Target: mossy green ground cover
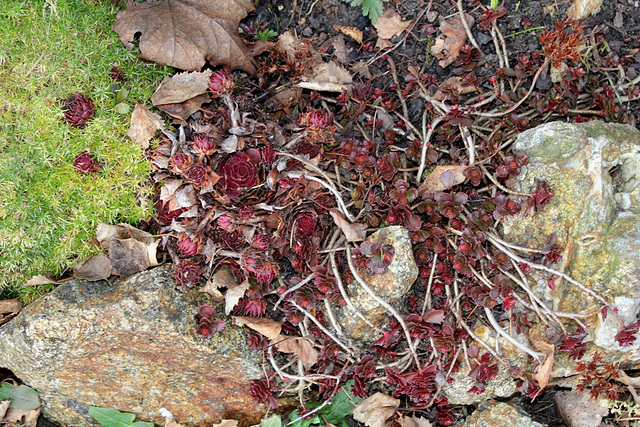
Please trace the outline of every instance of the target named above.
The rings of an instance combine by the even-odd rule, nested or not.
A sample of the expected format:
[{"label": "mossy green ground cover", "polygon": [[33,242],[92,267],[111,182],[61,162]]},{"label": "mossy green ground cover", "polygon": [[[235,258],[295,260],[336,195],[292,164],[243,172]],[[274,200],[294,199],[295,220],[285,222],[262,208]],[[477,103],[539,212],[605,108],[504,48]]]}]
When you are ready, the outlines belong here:
[{"label": "mossy green ground cover", "polygon": [[[128,52],[111,29],[117,11],[110,0],[52,0],[30,1],[4,0],[0,9],[0,298],[20,297],[26,303],[47,290],[47,286],[39,289],[20,288],[34,274],[58,275],[76,261],[98,251],[91,241],[98,223],[128,222],[134,224],[149,217],[152,211],[148,178],[150,167],[142,149],[125,136],[129,123],[129,115],[116,112],[116,91],[125,88],[128,92],[127,104],[132,107],[135,102],[146,104],[159,82],[171,69],[140,60],[135,52]],[[97,115],[82,129],[73,128],[62,119],[61,102],[75,92],[83,93],[94,100]],[[89,149],[103,166],[103,170],[87,175],[78,174],[73,167],[73,160],[85,149]],[[110,70],[117,62],[128,80],[117,84],[110,77]]]}]

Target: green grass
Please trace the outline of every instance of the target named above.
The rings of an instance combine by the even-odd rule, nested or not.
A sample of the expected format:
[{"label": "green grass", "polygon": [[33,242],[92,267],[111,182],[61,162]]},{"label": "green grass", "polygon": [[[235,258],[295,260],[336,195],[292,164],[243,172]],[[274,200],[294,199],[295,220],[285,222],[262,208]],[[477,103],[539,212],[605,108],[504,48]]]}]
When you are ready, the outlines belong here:
[{"label": "green grass", "polygon": [[[117,11],[109,0],[46,0],[36,1],[4,0],[0,9],[0,299],[16,297],[28,302],[48,290],[20,288],[22,284],[35,274],[58,275],[77,260],[97,252],[91,241],[99,222],[126,222],[135,224],[149,217],[152,211],[148,179],[150,167],[141,148],[125,137],[130,118],[115,111],[115,90],[125,87],[129,94],[126,102],[132,106],[135,102],[146,104],[158,83],[172,69],[139,60],[136,53],[127,51],[111,29]],[[64,122],[61,107],[63,100],[75,92],[83,93],[94,100],[97,114],[84,129],[76,129]],[[89,175],[77,174],[72,166],[74,158],[86,148],[90,149],[103,165],[103,170]],[[128,79],[124,84],[116,84],[109,76],[110,69],[117,62]]]}]

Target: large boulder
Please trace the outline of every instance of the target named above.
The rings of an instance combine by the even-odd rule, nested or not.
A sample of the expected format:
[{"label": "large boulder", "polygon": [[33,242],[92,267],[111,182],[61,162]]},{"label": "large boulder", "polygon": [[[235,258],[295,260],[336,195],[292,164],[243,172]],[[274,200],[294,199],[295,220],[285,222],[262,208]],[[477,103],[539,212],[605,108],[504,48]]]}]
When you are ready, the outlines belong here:
[{"label": "large boulder", "polygon": [[[581,124],[570,124],[562,122],[549,123],[521,133],[514,145],[514,151],[528,154],[529,163],[518,177],[515,187],[517,191],[529,193],[536,191],[536,181],[546,181],[555,193],[549,204],[537,215],[519,215],[504,219],[504,239],[525,247],[544,247],[551,232],[556,234],[559,246],[563,248],[562,259],[554,268],[563,272],[602,295],[616,307],[625,325],[635,322],[640,311],[640,131],[630,126],[593,121]],[[614,338],[621,326],[617,318],[609,313],[605,321],[599,313],[586,320],[591,326],[589,340],[608,355],[607,361],[637,364],[640,359],[640,340],[636,340],[631,346],[620,347]],[[551,289],[546,281],[538,281],[535,291],[556,311],[582,314],[597,313],[602,304],[566,280],[557,280],[555,288]]]},{"label": "large boulder", "polygon": [[26,308],[14,319],[0,328],[0,366],[8,368],[27,384],[38,391],[43,402],[43,413],[49,419],[62,425],[95,425],[88,413],[89,406],[111,407],[136,414],[138,419],[160,423],[164,420],[159,410],[164,407],[173,414],[177,422],[200,426],[211,425],[224,419],[238,419],[241,425],[254,424],[265,414],[267,408],[250,399],[250,380],[262,377],[262,354],[248,348],[243,330],[227,321],[225,330],[208,340],[197,334],[195,316],[202,296],[183,293],[177,290],[169,267],[163,266],[110,284],[106,281],[92,282],[73,280],[62,285]]}]

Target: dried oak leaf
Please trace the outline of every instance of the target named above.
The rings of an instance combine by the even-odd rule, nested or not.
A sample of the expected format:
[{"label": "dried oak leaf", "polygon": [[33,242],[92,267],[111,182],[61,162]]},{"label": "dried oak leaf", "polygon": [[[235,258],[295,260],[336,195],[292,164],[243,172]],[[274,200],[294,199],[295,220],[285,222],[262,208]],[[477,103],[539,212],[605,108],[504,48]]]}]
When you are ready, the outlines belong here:
[{"label": "dried oak leaf", "polygon": [[150,111],[144,106],[140,104],[136,104],[132,114],[130,127],[126,135],[133,141],[139,144],[144,149],[149,148],[149,140],[154,137],[156,131],[164,128],[164,124],[160,116]]},{"label": "dried oak leaf", "polygon": [[388,40],[395,36],[399,35],[406,30],[411,23],[410,21],[403,21],[401,16],[393,9],[387,9],[376,21],[373,25],[376,29],[379,37]]},{"label": "dried oak leaf", "polygon": [[360,44],[362,44],[363,38],[363,32],[356,27],[345,26],[333,24],[333,29],[342,33],[352,38]]},{"label": "dried oak leaf", "polygon": [[184,70],[199,71],[207,61],[212,65],[221,65],[236,69],[241,69],[251,74],[255,72],[253,60],[238,34],[239,23],[254,7],[251,0],[163,0],[144,3],[138,3],[128,0],[127,8],[117,13],[117,21],[113,27],[126,47],[132,51],[136,33],[140,33],[140,56],[145,59]]},{"label": "dried oak leaf", "polygon": [[367,427],[385,427],[387,419],[393,416],[400,404],[400,400],[387,395],[383,393],[378,392],[359,403],[353,410],[353,418],[357,421],[364,423]]},{"label": "dried oak leaf", "polygon": [[280,323],[270,319],[262,318],[256,318],[240,316],[233,316],[234,323],[239,326],[245,326],[263,335],[270,340],[276,339],[280,334],[282,327]]},{"label": "dried oak leaf", "polygon": [[534,346],[537,350],[542,352],[547,355],[545,361],[539,366],[534,375],[534,378],[538,383],[540,391],[541,391],[548,385],[551,374],[554,361],[554,354],[555,346],[551,344],[547,343],[543,341],[535,341]]},{"label": "dried oak leaf", "polygon": [[413,417],[405,416],[400,416],[399,420],[398,420],[401,427],[432,427],[432,425],[427,419],[419,417],[411,416]]},{"label": "dried oak leaf", "polygon": [[462,165],[439,165],[434,168],[432,172],[428,175],[420,186],[418,191],[433,193],[447,190],[458,184],[464,182],[466,178],[463,173],[464,170],[468,168],[468,166]]},{"label": "dried oak leaf", "polygon": [[297,84],[297,86],[302,88],[319,91],[338,92],[342,92],[348,90],[352,84],[353,80],[349,72],[339,65],[332,61],[321,64],[313,68],[312,73],[308,76],[303,76],[303,81]]},{"label": "dried oak leaf", "polygon": [[6,300],[0,300],[0,314],[15,313],[21,311],[22,307],[22,305],[18,299],[10,299]]},{"label": "dried oak leaf", "polygon": [[351,223],[344,218],[341,214],[334,210],[329,211],[335,222],[345,235],[348,242],[352,242],[363,241],[366,237],[366,225],[361,223]]},{"label": "dried oak leaf", "polygon": [[111,275],[112,269],[111,263],[106,255],[99,253],[77,263],[71,267],[75,278],[84,279],[90,281],[97,281],[106,279]]},{"label": "dried oak leaf", "polygon": [[158,86],[151,99],[154,106],[166,104],[172,104],[181,103],[198,96],[207,93],[208,89],[209,78],[211,74],[211,70],[207,70],[203,72],[187,72],[179,73],[171,77],[166,77]]},{"label": "dried oak leaf", "polygon": [[[443,69],[453,63],[459,54],[467,39],[467,35],[459,15],[455,16],[440,23],[440,34],[431,49],[431,53],[435,56],[440,59],[439,64]],[[465,14],[467,25],[471,28],[475,21],[472,16]]]},{"label": "dried oak leaf", "polygon": [[318,361],[319,355],[318,351],[313,347],[313,343],[308,339],[301,337],[287,337],[280,335],[273,340],[273,341],[278,351],[285,353],[292,353],[297,356],[306,368],[310,368],[312,366]]}]

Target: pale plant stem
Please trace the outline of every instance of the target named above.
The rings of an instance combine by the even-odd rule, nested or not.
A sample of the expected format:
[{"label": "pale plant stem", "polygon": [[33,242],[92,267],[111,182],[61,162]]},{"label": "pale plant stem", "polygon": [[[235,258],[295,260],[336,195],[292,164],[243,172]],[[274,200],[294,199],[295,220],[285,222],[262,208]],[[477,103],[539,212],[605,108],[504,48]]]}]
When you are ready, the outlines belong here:
[{"label": "pale plant stem", "polygon": [[274,306],[273,310],[275,311],[279,305],[289,293],[293,292],[299,289],[303,286],[308,283],[313,279],[314,273],[312,273],[299,283],[292,287],[288,289],[281,295],[279,299]]},{"label": "pale plant stem", "polygon": [[502,329],[502,327],[498,323],[495,318],[492,311],[488,308],[484,306],[484,311],[487,318],[495,331],[505,339],[517,348],[522,351],[532,356],[536,361],[540,362],[544,359],[545,355],[541,353],[538,353],[525,346],[512,337]]},{"label": "pale plant stem", "polygon": [[457,8],[460,15],[460,19],[469,40],[472,45],[482,54],[482,52],[479,45],[472,34],[468,24],[466,20],[466,16],[462,4],[462,0],[457,0]]},{"label": "pale plant stem", "polygon": [[267,351],[269,360],[272,366],[276,372],[282,379],[286,379],[294,381],[302,380],[310,382],[314,382],[314,380],[323,379],[328,379],[339,380],[341,377],[333,375],[317,374],[311,374],[303,376],[289,374],[283,371],[277,364],[273,355],[273,346],[269,346]]},{"label": "pale plant stem", "polygon": [[352,357],[354,355],[354,351],[341,342],[336,336],[319,322],[316,317],[306,310],[297,304],[295,301],[291,301],[292,306],[293,305],[313,322],[317,327],[337,344]]},{"label": "pale plant stem", "polygon": [[463,140],[467,149],[469,160],[469,166],[473,165],[475,161],[475,143],[472,136],[471,136],[467,127],[459,124],[459,129]]},{"label": "pale plant stem", "polygon": [[539,68],[533,78],[532,83],[528,91],[521,100],[505,111],[492,113],[474,112],[469,113],[477,116],[495,118],[504,116],[510,113],[518,108],[529,96],[532,92],[539,77],[542,71],[548,64],[548,60],[545,61]]},{"label": "pale plant stem", "polygon": [[623,321],[610,304],[604,297],[566,274],[537,263],[532,262],[519,256],[504,246],[492,235],[494,234],[487,233],[487,237],[492,244],[516,261],[528,265],[532,268],[538,270],[543,271],[550,274],[559,276],[602,303],[605,307],[612,309],[613,313],[618,319],[621,324],[624,325]]},{"label": "pale plant stem", "polygon": [[336,279],[337,284],[342,296],[346,303],[348,307],[352,310],[354,314],[362,320],[370,327],[380,333],[384,332],[383,330],[376,326],[368,319],[354,306],[345,289],[342,281],[340,277],[335,259],[335,254],[330,252],[329,259],[331,264],[332,270]]},{"label": "pale plant stem", "polygon": [[486,177],[494,183],[498,188],[506,193],[511,194],[528,197],[530,196],[529,194],[517,192],[506,187],[499,183],[499,181],[487,170],[485,166],[479,163],[478,165],[484,173]]},{"label": "pale plant stem", "polygon": [[397,311],[388,303],[375,294],[362,278],[353,264],[351,257],[351,251],[349,245],[346,246],[346,256],[349,267],[355,279],[370,296],[393,315],[402,327],[407,343],[418,369],[420,369],[421,365],[407,326],[404,320]]},{"label": "pale plant stem", "polygon": [[422,176],[426,167],[427,155],[428,148],[430,139],[434,131],[436,126],[443,120],[443,117],[438,117],[433,120],[428,130],[426,137],[422,142],[422,148],[421,155],[420,166],[416,175],[416,182],[419,187],[421,182]]},{"label": "pale plant stem", "polygon": [[427,309],[431,309],[431,292],[435,271],[437,261],[438,257],[438,254],[434,252],[434,258],[433,256],[432,266],[429,277],[423,305],[421,314],[423,317]]}]

